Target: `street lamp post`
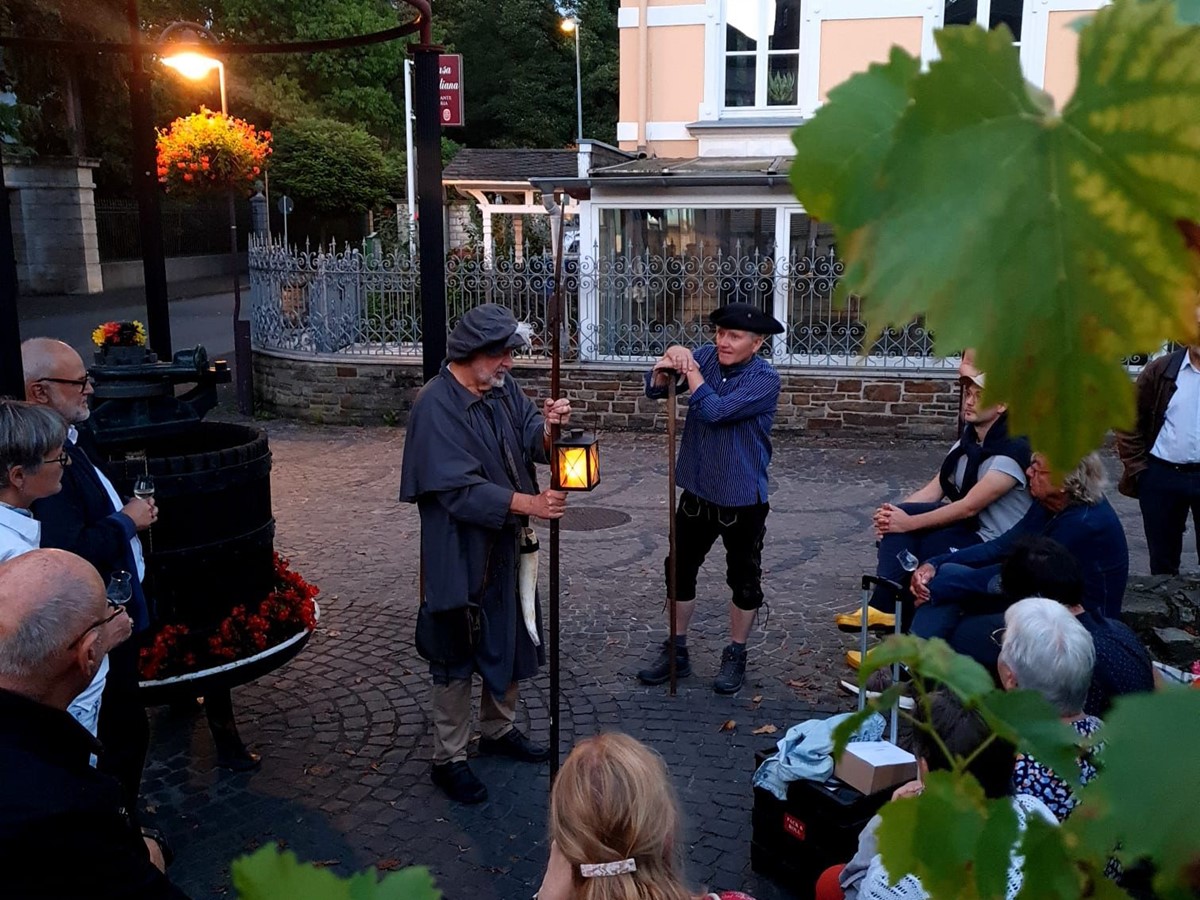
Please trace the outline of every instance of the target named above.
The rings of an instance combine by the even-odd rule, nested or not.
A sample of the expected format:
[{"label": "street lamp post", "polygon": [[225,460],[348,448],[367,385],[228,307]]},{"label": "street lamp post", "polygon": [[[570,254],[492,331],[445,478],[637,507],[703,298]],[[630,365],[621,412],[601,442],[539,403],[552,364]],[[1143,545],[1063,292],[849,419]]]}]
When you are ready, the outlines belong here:
[{"label": "street lamp post", "polygon": [[583,137],[581,72],[580,53],[579,24],[577,20],[573,18],[563,19],[561,26],[563,31],[574,34],[575,44],[577,116],[577,141],[582,141]]},{"label": "street lamp post", "polygon": [[[223,61],[211,55],[200,38],[207,37],[212,44],[216,42],[215,37],[202,26],[191,23],[175,23],[165,28],[159,39],[159,46],[171,52],[161,55],[161,62],[190,80],[200,80],[216,69],[218,74],[221,116],[228,116],[225,68]],[[237,405],[240,413],[247,415],[253,412],[252,373],[252,359],[249,321],[242,319],[235,192],[232,186],[227,193],[230,234],[230,265],[232,273],[234,302],[233,321]]]}]

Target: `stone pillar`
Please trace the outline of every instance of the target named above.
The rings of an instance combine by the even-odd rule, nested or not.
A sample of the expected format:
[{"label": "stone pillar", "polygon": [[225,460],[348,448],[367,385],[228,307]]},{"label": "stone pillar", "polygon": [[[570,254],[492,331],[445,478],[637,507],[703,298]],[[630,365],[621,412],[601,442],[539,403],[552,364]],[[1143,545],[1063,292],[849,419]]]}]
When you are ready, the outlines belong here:
[{"label": "stone pillar", "polygon": [[98,243],[92,171],[100,164],[94,159],[60,158],[40,158],[34,162],[6,164],[6,175],[13,226],[18,278],[22,291],[32,294],[92,294],[103,289]]},{"label": "stone pillar", "polygon": [[270,235],[268,208],[267,201],[260,188],[249,200],[251,208],[251,233],[262,239],[269,239]]}]

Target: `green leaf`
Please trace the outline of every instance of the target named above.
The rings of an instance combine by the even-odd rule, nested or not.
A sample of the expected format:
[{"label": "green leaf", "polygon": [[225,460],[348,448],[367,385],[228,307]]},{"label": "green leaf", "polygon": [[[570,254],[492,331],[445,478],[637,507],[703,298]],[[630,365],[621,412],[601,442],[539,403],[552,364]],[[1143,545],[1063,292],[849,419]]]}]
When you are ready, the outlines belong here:
[{"label": "green leaf", "polygon": [[1126,862],[1149,856],[1159,868],[1154,887],[1161,898],[1193,897],[1200,877],[1200,828],[1196,828],[1196,812],[1200,807],[1200,779],[1196,775],[1197,749],[1200,745],[1200,690],[1184,689],[1118,697],[1100,736],[1104,745],[1098,760],[1102,767],[1100,774],[1079,792],[1080,804],[1064,826],[1079,837],[1092,857],[1104,857],[1120,843],[1119,857]]},{"label": "green leaf", "polygon": [[[1133,388],[1118,358],[1127,353],[1156,349],[1164,339],[1194,339],[1197,258],[1190,254],[1177,221],[1192,221],[1200,208],[1200,135],[1194,113],[1200,106],[1200,28],[1179,24],[1171,2],[1120,0],[1097,14],[1081,35],[1078,89],[1059,118],[1042,93],[1024,83],[1017,50],[1002,29],[989,33],[977,27],[946,28],[935,35],[942,57],[911,82],[911,100],[895,129],[893,144],[877,177],[859,180],[879,190],[877,217],[861,229],[856,219],[833,223],[848,263],[846,289],[865,296],[873,329],[923,314],[943,353],[976,345],[979,365],[988,372],[987,399],[1012,402],[1012,422],[1061,472],[1101,443],[1109,428],[1133,425]],[[829,137],[816,148],[799,140],[795,171],[826,163],[838,145]],[[840,102],[856,107],[837,116],[852,121],[869,121],[868,99],[849,92]],[[824,206],[844,214],[857,212],[855,186]]]},{"label": "green leaf", "polygon": [[1079,872],[1067,846],[1067,836],[1064,830],[1034,815],[1027,815],[1026,828],[1022,840],[1022,852],[1025,858],[1023,869],[1026,874],[1017,900],[1035,900],[1046,897],[1053,897],[1068,900],[1082,896],[1083,888]]},{"label": "green leaf", "polygon": [[1020,690],[1011,692],[995,691],[982,698],[979,711],[995,733],[1048,767],[1067,781],[1077,781],[1079,772],[1080,738],[1074,729],[1063,723],[1057,711],[1037,692]]},{"label": "green leaf", "polygon": [[938,682],[953,692],[968,706],[973,706],[983,696],[995,690],[995,683],[987,670],[970,658],[954,652],[946,642],[936,638],[927,640],[910,635],[891,636],[869,652],[859,669],[859,686],[864,687],[867,679],[874,671],[889,667],[895,662],[904,663],[915,676]]},{"label": "green leaf", "polygon": [[909,84],[919,71],[919,61],[898,47],[892,47],[888,64],[872,64],[867,71],[853,76],[830,91],[828,102],[818,110],[812,120],[795,131],[792,137],[798,153],[790,175],[794,190],[804,201],[808,212],[815,217],[836,222],[843,230],[852,231],[866,224],[879,210],[880,196],[877,184],[883,161],[892,144],[895,127],[909,102]]},{"label": "green leaf", "polygon": [[440,900],[442,894],[436,888],[428,870],[423,867],[412,867],[385,875],[381,881],[376,870],[370,869],[344,879],[325,869],[303,863],[290,851],[280,851],[274,845],[261,848],[253,854],[236,859],[232,865],[232,880],[240,900]]},{"label": "green leaf", "polygon": [[930,772],[926,778],[922,795],[887,804],[882,810],[878,834],[882,860],[893,880],[907,874],[915,875],[932,897],[1003,897],[1010,850],[1017,837],[1016,816],[1008,799],[988,801],[976,781],[970,777],[956,777],[947,772]]}]

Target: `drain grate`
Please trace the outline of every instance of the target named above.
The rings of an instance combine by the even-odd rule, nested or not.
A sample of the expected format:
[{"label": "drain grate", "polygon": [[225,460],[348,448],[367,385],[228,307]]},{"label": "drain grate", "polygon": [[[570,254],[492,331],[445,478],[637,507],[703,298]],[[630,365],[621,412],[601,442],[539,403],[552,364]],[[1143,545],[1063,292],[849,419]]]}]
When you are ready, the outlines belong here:
[{"label": "drain grate", "polygon": [[627,523],[632,520],[630,515],[619,510],[601,507],[573,507],[569,506],[560,523],[560,529],[574,531],[596,531],[616,527]]}]

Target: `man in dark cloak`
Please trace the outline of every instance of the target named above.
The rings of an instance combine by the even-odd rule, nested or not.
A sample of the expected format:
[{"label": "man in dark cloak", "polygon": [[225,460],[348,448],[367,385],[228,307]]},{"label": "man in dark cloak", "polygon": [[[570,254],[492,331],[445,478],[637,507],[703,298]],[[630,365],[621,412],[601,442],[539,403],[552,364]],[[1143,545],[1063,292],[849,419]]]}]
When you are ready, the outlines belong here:
[{"label": "man in dark cloak", "polygon": [[507,309],[487,303],[466,312],[448,339],[447,361],[418,394],[410,415],[404,449],[399,500],[417,503],[421,521],[421,597],[416,636],[417,651],[430,663],[434,736],[432,780],[454,800],[471,804],[485,800],[488,792],[466,763],[472,711],[471,678],[477,672],[482,680],[480,751],[532,762],[546,761],[550,751],[527,738],[514,725],[519,681],[533,677],[544,660],[539,611],[535,602],[530,622],[522,613],[518,582],[520,543],[530,516],[558,519],[565,511],[566,493],[538,488],[533,464],[549,462],[550,424],[567,422],[571,407],[566,399],[546,399],[541,412],[510,376],[514,350],[528,342],[523,329]]}]

